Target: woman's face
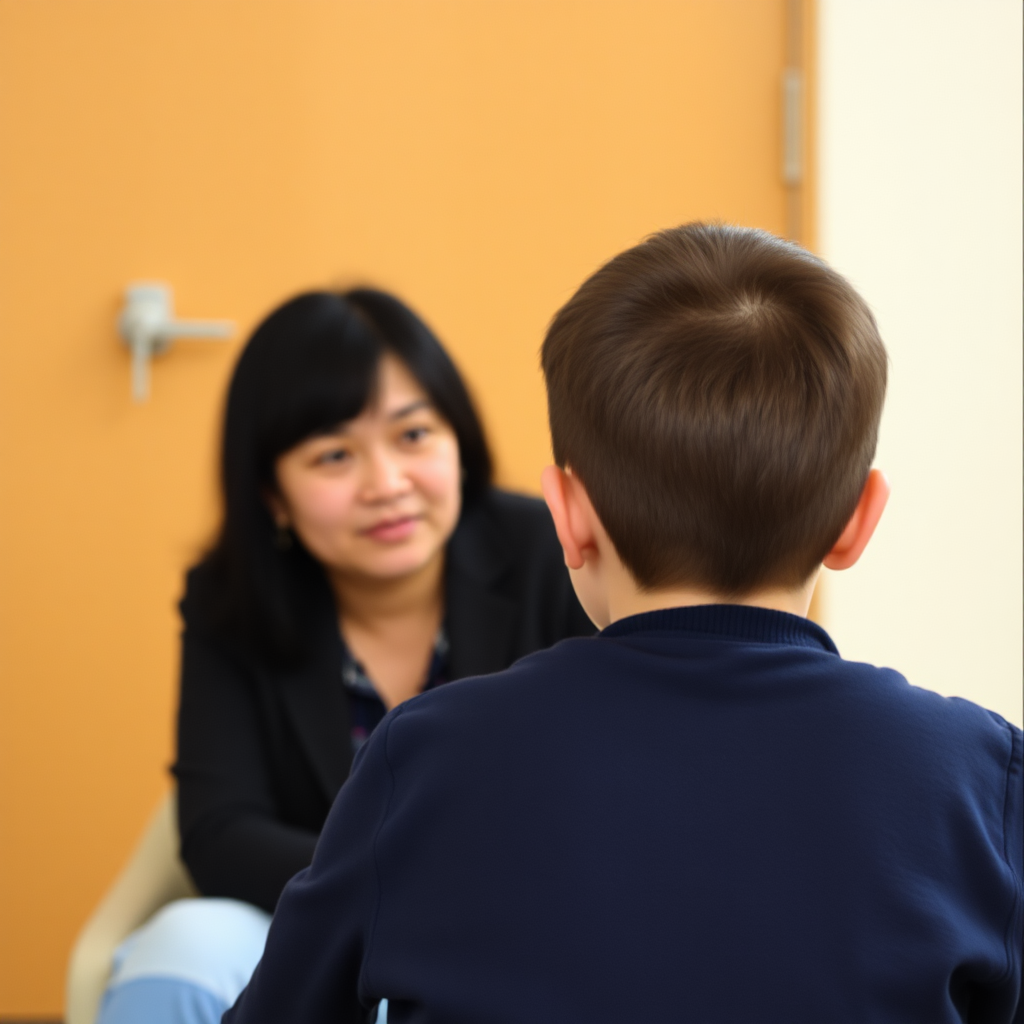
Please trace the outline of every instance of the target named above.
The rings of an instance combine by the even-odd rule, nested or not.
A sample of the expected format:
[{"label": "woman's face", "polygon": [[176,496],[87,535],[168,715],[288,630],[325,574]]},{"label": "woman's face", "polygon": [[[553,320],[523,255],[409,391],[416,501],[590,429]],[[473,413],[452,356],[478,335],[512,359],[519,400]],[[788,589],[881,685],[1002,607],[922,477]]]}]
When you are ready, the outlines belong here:
[{"label": "woman's face", "polygon": [[440,555],[459,518],[461,503],[461,473],[458,444],[454,431],[431,405],[428,395],[401,361],[387,354],[380,361],[378,396],[360,415],[331,432],[308,439],[281,455],[275,464],[278,493],[269,499],[277,526],[291,526],[310,553],[333,574],[342,578],[396,579],[415,573]]}]

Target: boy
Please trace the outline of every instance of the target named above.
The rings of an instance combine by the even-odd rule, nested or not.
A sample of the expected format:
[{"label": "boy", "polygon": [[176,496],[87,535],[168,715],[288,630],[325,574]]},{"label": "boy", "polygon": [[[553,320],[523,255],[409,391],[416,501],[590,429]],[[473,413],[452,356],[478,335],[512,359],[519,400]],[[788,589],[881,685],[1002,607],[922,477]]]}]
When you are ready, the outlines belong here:
[{"label": "boy", "polygon": [[820,565],[842,570],[857,562],[884,508],[889,486],[872,464],[885,386],[886,358],[872,315],[848,283],[808,253],[761,232],[693,224],[654,236],[600,268],[554,318],[542,351],[556,466],[544,470],[543,487],[579,598],[601,632],[528,657],[504,672],[435,689],[396,708],[373,735],[331,812],[311,868],[294,878],[280,900],[261,966],[226,1021],[236,1024],[366,1020],[386,997],[389,1023],[667,1024],[671,1022],[1008,1022],[1021,1019],[1022,732],[979,706],[913,688],[897,672],[842,661],[826,633],[805,618]]}]

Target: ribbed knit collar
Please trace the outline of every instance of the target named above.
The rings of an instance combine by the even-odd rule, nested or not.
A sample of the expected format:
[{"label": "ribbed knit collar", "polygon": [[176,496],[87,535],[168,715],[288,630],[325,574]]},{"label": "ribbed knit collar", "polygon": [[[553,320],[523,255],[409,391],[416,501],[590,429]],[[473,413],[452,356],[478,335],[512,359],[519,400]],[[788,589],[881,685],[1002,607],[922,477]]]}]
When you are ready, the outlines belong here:
[{"label": "ribbed knit collar", "polygon": [[598,636],[612,638],[632,635],[670,632],[682,633],[695,638],[732,640],[818,648],[834,654],[839,653],[829,635],[819,626],[805,618],[781,611],[744,605],[712,604],[662,609],[638,614],[616,621],[600,632]]}]

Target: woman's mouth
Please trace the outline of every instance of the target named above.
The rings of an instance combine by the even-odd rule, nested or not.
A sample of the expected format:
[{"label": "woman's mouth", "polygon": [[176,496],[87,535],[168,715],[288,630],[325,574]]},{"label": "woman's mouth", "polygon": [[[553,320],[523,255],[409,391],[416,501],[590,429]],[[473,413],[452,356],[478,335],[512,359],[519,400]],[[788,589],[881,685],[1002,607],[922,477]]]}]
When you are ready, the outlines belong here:
[{"label": "woman's mouth", "polygon": [[381,521],[369,528],[363,531],[364,535],[378,542],[389,543],[401,541],[409,537],[414,531],[421,516],[410,515]]}]

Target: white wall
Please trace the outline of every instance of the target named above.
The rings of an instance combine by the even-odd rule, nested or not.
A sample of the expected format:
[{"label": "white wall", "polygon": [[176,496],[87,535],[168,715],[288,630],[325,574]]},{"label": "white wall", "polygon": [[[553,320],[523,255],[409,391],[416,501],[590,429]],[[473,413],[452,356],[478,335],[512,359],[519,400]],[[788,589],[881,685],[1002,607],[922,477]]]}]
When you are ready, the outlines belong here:
[{"label": "white wall", "polygon": [[876,463],[892,479],[893,496],[874,540],[859,566],[826,579],[826,623],[844,657],[896,667],[917,685],[974,700],[1022,724],[1022,6],[1019,0],[820,0],[820,246],[822,254],[853,281],[875,311],[891,360],[890,384]]}]

